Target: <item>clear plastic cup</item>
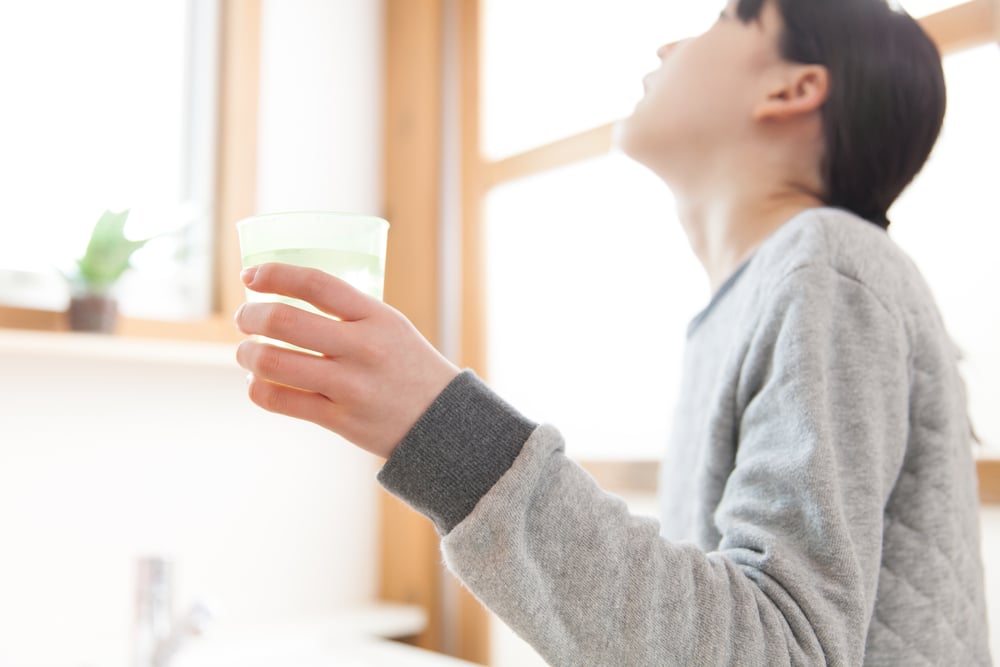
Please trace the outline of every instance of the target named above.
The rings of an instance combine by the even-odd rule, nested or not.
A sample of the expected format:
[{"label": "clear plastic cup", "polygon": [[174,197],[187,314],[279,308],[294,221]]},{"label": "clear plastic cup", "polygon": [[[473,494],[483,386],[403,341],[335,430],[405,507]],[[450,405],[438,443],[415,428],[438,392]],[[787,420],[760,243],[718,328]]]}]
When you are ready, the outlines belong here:
[{"label": "clear plastic cup", "polygon": [[[319,269],[342,279],[361,291],[381,300],[383,296],[386,245],[389,223],[381,218],[369,215],[328,211],[291,211],[252,216],[236,223],[244,269],[272,261]],[[282,302],[311,312],[329,316],[305,302],[277,295],[258,293],[247,289],[247,300],[253,302]]]}]

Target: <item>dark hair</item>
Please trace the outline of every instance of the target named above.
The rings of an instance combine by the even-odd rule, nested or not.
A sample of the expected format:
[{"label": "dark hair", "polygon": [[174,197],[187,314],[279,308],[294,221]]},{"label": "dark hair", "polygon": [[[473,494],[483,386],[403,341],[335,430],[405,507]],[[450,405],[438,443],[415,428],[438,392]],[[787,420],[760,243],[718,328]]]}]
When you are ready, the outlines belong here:
[{"label": "dark hair", "polygon": [[822,110],[825,149],[821,167],[825,204],[846,209],[882,227],[888,227],[887,209],[923,167],[940,133],[946,106],[946,94],[940,52],[918,23],[906,13],[889,7],[884,0],[739,0],[737,14],[744,23],[758,19],[765,2],[775,2],[785,24],[778,44],[782,57],[791,62],[825,65],[830,75],[830,90]]}]

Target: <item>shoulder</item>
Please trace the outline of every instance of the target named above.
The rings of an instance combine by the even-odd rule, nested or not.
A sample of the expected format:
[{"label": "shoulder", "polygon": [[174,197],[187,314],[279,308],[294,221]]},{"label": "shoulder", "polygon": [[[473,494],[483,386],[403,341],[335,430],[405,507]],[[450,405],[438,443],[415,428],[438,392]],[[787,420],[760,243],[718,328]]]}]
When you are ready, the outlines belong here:
[{"label": "shoulder", "polygon": [[804,269],[820,269],[834,272],[873,288],[883,284],[891,288],[902,274],[910,273],[912,266],[905,254],[894,242],[884,230],[848,212],[831,208],[818,208],[805,211],[788,221],[760,245],[755,260],[772,281],[779,282]]},{"label": "shoulder", "polygon": [[886,231],[846,211],[830,208],[819,208],[803,212],[785,224],[760,246],[754,259],[761,291],[790,298],[817,301],[829,299],[834,291],[850,291],[876,302],[894,319],[909,329],[915,319],[938,318],[931,294],[918,269],[906,253],[894,242]]}]

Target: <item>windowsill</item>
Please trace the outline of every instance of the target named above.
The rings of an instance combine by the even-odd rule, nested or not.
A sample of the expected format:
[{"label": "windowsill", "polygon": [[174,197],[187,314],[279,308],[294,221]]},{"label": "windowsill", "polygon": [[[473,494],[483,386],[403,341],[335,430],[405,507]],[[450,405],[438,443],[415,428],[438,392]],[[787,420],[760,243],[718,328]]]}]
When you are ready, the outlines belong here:
[{"label": "windowsill", "polygon": [[[232,314],[217,313],[200,320],[148,320],[123,316],[118,319],[115,335],[128,338],[157,339],[172,341],[189,341],[213,343],[237,343],[242,337],[233,325]],[[16,307],[0,304],[0,331],[10,330],[30,332],[46,332],[69,333],[67,315],[64,311],[57,311]]]},{"label": "windowsill", "polygon": [[21,330],[0,328],[0,355],[39,356],[49,359],[86,359],[236,369],[235,343],[164,340],[116,335]]}]

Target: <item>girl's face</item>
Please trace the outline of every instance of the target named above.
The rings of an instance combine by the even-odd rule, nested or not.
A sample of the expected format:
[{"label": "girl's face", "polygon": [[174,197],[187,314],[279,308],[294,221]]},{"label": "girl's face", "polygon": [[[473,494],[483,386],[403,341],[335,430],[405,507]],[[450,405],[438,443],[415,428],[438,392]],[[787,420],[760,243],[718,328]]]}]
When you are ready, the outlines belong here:
[{"label": "girl's face", "polygon": [[626,153],[658,172],[696,169],[740,144],[754,128],[754,108],[767,98],[769,77],[783,63],[777,50],[781,24],[778,8],[768,1],[758,20],[745,23],[738,19],[734,0],[721,13],[715,24],[700,36],[660,48],[661,66],[644,78],[645,95],[621,128],[620,143]]}]

